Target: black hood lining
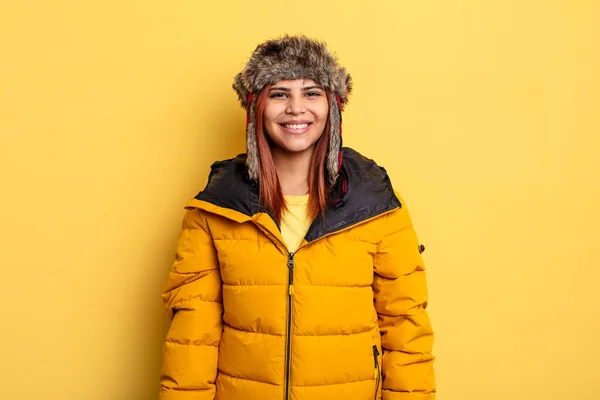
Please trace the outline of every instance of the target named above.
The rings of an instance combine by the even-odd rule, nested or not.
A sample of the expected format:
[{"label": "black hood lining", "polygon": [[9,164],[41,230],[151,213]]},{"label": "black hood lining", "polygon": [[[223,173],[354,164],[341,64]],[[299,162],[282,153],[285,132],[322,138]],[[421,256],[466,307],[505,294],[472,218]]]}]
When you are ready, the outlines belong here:
[{"label": "black hood lining", "polygon": [[[391,210],[402,206],[394,191],[389,177],[385,169],[352,149],[345,147],[342,151],[343,162],[341,174],[336,183],[332,188],[329,205],[325,210],[324,217],[318,216],[311,224],[305,238],[307,242],[311,242],[323,236],[346,228]],[[257,183],[249,178],[246,162],[246,156],[242,154],[234,158],[213,163],[206,187],[195,198],[199,200],[206,201],[223,208],[229,208],[251,217],[259,212],[267,212],[279,228],[276,220],[270,211],[264,208],[259,208],[259,191]],[[347,181],[346,193],[340,199],[341,187],[341,181],[344,177]],[[335,198],[340,200],[334,205]]]}]

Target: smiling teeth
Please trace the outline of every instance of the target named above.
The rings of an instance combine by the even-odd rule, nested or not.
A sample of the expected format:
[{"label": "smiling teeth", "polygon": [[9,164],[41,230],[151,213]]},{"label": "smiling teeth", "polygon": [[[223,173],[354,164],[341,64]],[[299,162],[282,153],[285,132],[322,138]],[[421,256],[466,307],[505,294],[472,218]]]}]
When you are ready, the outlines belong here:
[{"label": "smiling teeth", "polygon": [[304,124],[284,124],[285,128],[290,129],[303,129],[308,127],[308,124],[306,123]]}]

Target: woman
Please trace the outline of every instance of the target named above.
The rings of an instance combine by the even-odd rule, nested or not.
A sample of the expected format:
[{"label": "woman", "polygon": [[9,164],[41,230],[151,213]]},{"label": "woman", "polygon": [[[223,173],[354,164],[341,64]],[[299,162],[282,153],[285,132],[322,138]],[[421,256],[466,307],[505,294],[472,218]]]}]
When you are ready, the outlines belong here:
[{"label": "woman", "polygon": [[164,348],[160,400],[326,400],[339,399],[430,400],[435,398],[431,327],[425,310],[427,303],[426,282],[420,246],[401,198],[393,189],[385,170],[352,149],[341,147],[341,112],[351,90],[351,78],[323,44],[302,36],[287,36],[260,44],[233,85],[247,113],[247,154],[213,164],[206,188],[188,203],[175,261],[162,297],[172,321]]}]

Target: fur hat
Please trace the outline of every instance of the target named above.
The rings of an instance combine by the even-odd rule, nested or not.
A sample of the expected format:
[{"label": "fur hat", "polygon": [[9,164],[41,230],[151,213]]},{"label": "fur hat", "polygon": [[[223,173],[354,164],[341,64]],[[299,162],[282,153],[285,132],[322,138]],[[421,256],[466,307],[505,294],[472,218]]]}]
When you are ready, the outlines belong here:
[{"label": "fur hat", "polygon": [[255,129],[256,105],[259,92],[266,86],[282,80],[301,79],[312,79],[325,90],[330,91],[330,108],[329,112],[330,126],[330,142],[326,159],[328,182],[333,185],[337,179],[341,164],[341,149],[342,145],[341,128],[341,112],[347,101],[352,88],[351,77],[344,68],[339,66],[335,55],[328,51],[325,43],[314,40],[301,35],[297,36],[286,36],[271,40],[258,45],[242,72],[235,76],[233,86],[239,97],[241,104],[247,111],[246,139],[247,143],[247,165],[250,178],[257,181],[259,173],[258,149]]}]

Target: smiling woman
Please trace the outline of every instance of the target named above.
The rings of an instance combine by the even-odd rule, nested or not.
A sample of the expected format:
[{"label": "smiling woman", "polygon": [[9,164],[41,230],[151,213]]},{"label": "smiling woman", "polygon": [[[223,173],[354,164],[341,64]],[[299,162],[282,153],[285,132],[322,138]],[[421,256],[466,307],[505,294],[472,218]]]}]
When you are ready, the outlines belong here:
[{"label": "smiling woman", "polygon": [[213,164],[206,188],[187,204],[176,258],[163,293],[166,310],[172,320],[164,347],[160,400],[225,400],[254,399],[435,400],[435,384],[432,349],[433,335],[426,308],[428,302],[426,280],[420,247],[407,209],[383,167],[352,149],[342,147],[341,114],[352,88],[350,76],[323,43],[301,36],[286,36],[259,44],[243,71],[235,77],[233,85],[248,116],[246,129],[247,153]]}]

